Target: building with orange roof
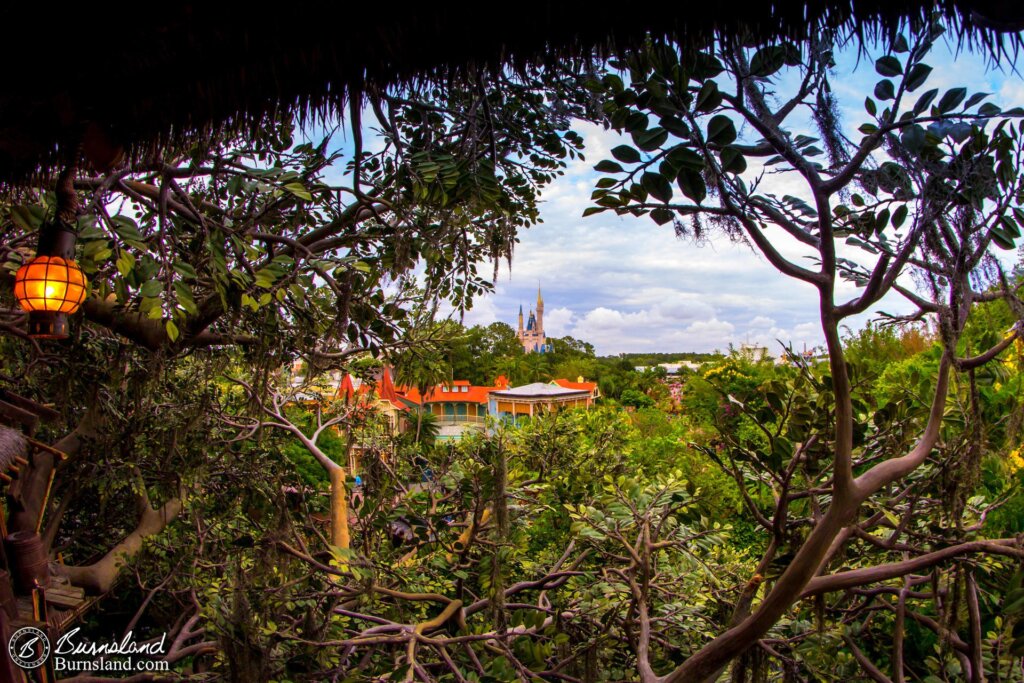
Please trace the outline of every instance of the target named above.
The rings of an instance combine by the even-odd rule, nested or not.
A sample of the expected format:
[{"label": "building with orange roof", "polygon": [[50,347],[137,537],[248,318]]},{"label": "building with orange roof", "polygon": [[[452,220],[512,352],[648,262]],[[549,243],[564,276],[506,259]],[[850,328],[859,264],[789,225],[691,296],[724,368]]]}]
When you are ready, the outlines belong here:
[{"label": "building with orange roof", "polygon": [[533,416],[540,413],[576,408],[588,409],[593,404],[595,387],[587,388],[562,387],[561,381],[570,384],[593,384],[580,382],[572,383],[565,380],[556,380],[549,383],[538,382],[517,387],[493,391],[490,395],[490,412],[497,417],[515,420],[522,416]]},{"label": "building with orange roof", "polygon": [[591,382],[585,381],[581,375],[576,381],[572,381],[565,379],[555,379],[550,383],[565,389],[580,390],[584,390],[590,392],[593,399],[599,398],[600,394],[597,382]]},{"label": "building with orange roof", "polygon": [[410,422],[408,415],[411,406],[400,397],[393,380],[390,367],[384,367],[372,378],[364,381],[347,374],[340,381],[335,398],[346,403],[362,403],[379,411],[386,419],[391,434],[395,435],[406,430]]},{"label": "building with orange roof", "polygon": [[[488,418],[506,416],[528,416],[543,411],[570,408],[589,408],[600,394],[596,382],[589,382],[580,377],[573,381],[561,379],[512,388],[506,376],[498,376],[492,386],[479,386],[463,380],[439,383],[422,394],[417,387],[395,385],[391,367],[384,367],[366,380],[347,374],[336,379],[335,400],[361,405],[384,417],[387,436],[392,437],[413,428],[416,411],[424,411],[433,415],[438,423],[438,440],[455,440],[470,432],[487,430]],[[364,448],[355,442],[350,458],[357,463]],[[367,435],[376,444],[382,435],[376,428],[376,436]]]},{"label": "building with orange roof", "polygon": [[421,396],[418,390],[414,388],[398,387],[398,395],[407,402],[418,406],[435,416],[439,427],[438,440],[459,439],[467,431],[485,429],[488,415],[488,405],[491,392],[508,387],[508,379],[500,375],[495,381],[495,386],[475,386],[464,380],[457,380],[436,385]]},{"label": "building with orange roof", "polygon": [[435,416],[439,424],[439,440],[460,439],[466,432],[486,430],[488,418],[531,416],[543,411],[576,408],[588,409],[600,395],[597,382],[587,382],[581,376],[575,381],[559,379],[546,383],[536,383],[513,388],[506,377],[500,375],[493,386],[475,386],[463,380],[439,384],[429,390],[422,397],[415,388],[397,387],[397,393],[402,400],[421,407]]}]

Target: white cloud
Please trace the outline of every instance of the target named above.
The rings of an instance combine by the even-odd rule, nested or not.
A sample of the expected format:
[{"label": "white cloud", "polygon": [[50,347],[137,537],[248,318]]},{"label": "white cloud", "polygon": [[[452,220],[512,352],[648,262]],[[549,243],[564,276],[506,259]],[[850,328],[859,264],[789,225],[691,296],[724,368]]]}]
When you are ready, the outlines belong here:
[{"label": "white cloud", "polygon": [[998,98],[1002,106],[1008,108],[1024,106],[1024,81],[1017,79],[1007,79],[1003,83],[998,92]]},{"label": "white cloud", "polygon": [[543,321],[546,335],[553,337],[562,337],[570,334],[575,316],[572,310],[566,307],[560,307],[548,310],[546,307]]},{"label": "white cloud", "polygon": [[[751,247],[721,239],[700,247],[676,237],[671,226],[658,227],[647,218],[621,217],[608,212],[582,219],[599,173],[593,172],[593,164],[610,156],[610,149],[624,141],[618,134],[588,122],[574,126],[586,140],[585,161],[572,160],[561,177],[542,192],[542,224],[521,232],[511,272],[504,264],[494,293],[479,299],[465,317],[465,323],[486,325],[499,319],[514,326],[520,302],[528,309],[535,299],[538,282],[542,286],[546,305],[545,326],[551,336],[571,335],[594,344],[599,353],[612,354],[627,351],[708,351],[748,342],[763,345],[778,353],[778,339],[797,347],[821,345],[817,293],[813,286],[784,277]],[[970,53],[955,55],[949,47],[938,46],[928,60],[935,70],[927,88],[961,85],[994,94],[991,99],[1002,107],[1024,106],[1024,83],[1018,75],[987,68],[984,57]],[[859,140],[856,128],[867,119],[863,103],[880,77],[874,71],[874,58],[846,51],[839,54],[837,76],[831,79],[848,135]],[[769,168],[762,178],[762,188],[778,195],[789,194],[808,198],[805,185],[796,173],[776,174]],[[807,247],[770,228],[769,235],[784,257],[812,269]],[[895,313],[910,311],[912,307],[895,294],[873,307]],[[844,281],[837,283],[836,295],[839,300],[857,297],[861,290]],[[874,265],[851,247],[839,245],[838,255]],[[807,116],[797,123],[801,132],[818,135]],[[846,322],[855,330],[873,315],[871,311]],[[760,160],[752,160],[747,175],[752,180],[763,170]],[[777,85],[782,95],[792,84],[784,80]]]}]

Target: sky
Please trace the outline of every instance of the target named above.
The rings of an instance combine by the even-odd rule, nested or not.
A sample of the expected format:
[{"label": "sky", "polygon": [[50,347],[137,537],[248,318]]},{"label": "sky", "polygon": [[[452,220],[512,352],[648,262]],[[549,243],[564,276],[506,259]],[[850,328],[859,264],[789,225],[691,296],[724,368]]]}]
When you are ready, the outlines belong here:
[{"label": "sky", "polygon": [[[775,356],[781,350],[780,341],[798,348],[821,345],[822,337],[817,319],[817,294],[813,286],[784,277],[748,246],[720,238],[701,246],[677,238],[671,225],[657,226],[650,218],[620,217],[608,212],[582,218],[598,175],[592,165],[610,156],[610,148],[627,141],[597,125],[580,122],[573,127],[584,137],[586,161],[571,161],[564,174],[542,192],[541,223],[520,233],[511,268],[502,263],[493,293],[479,298],[464,316],[463,323],[487,325],[498,320],[515,326],[520,304],[526,312],[535,304],[538,286],[544,291],[544,325],[549,338],[570,335],[593,344],[599,356],[633,352],[708,352],[746,343],[767,346]],[[935,68],[927,84],[919,90],[965,86],[970,90],[993,93],[989,100],[1005,108],[1024,105],[1024,81],[1020,74],[989,66],[985,55],[956,51],[952,45],[938,44],[926,61]],[[868,119],[862,104],[878,79],[873,62],[880,53],[864,57],[849,49],[838,54],[836,72],[831,81],[839,104],[843,125],[853,139],[860,139],[854,129]],[[879,311],[910,312],[913,307],[893,293],[868,313],[846,321],[852,330],[861,327]],[[767,179],[764,186],[774,193],[805,195],[797,179]],[[802,264],[807,253],[794,244],[782,242],[782,253]],[[844,282],[837,293],[855,297],[858,290]],[[785,77],[776,84],[780,95],[787,91]],[[808,122],[805,133],[817,135]]]}]

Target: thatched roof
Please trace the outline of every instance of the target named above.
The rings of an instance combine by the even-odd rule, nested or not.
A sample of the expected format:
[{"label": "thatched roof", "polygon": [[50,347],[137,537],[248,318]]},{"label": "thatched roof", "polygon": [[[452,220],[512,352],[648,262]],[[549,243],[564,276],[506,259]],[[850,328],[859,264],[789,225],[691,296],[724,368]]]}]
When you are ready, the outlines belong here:
[{"label": "thatched roof", "polygon": [[16,457],[27,457],[28,444],[25,436],[19,431],[0,424],[0,472],[4,472],[14,465]]},{"label": "thatched roof", "polygon": [[59,165],[58,147],[74,147],[88,127],[138,153],[161,141],[181,144],[215,129],[242,127],[281,108],[304,111],[339,107],[351,90],[368,84],[387,85],[437,70],[469,64],[526,63],[578,57],[641,40],[646,33],[672,34],[685,43],[703,43],[716,34],[742,37],[752,42],[808,38],[825,25],[872,33],[939,8],[962,35],[998,53],[1001,37],[983,27],[972,7],[983,5],[981,13],[1004,23],[1020,17],[1019,0],[849,0],[841,2],[777,0],[757,3],[710,2],[644,6],[627,3],[614,6],[577,0],[520,1],[513,3],[418,3],[412,6],[297,1],[268,10],[249,3],[167,3],[149,8],[79,3],[59,7],[41,2],[11,2],[0,10],[5,39],[0,44],[5,73],[0,91],[0,183],[19,182]]}]

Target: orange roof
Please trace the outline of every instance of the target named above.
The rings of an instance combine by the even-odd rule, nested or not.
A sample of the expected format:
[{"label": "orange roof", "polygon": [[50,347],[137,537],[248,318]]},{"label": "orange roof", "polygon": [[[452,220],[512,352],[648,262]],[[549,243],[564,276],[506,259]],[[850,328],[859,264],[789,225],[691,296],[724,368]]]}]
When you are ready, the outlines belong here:
[{"label": "orange roof", "polygon": [[390,402],[398,407],[404,408],[405,406],[400,401],[395,388],[391,375],[390,368],[386,367],[383,370],[381,379],[377,386],[377,393],[381,398]]},{"label": "orange roof", "polygon": [[[424,396],[414,387],[396,387],[397,394],[406,400],[417,404],[447,402],[461,402],[483,404],[489,400],[490,393],[502,387],[494,386],[488,387],[471,385],[468,381],[459,380],[448,384],[439,385],[429,389]],[[465,387],[465,391],[460,390]]]},{"label": "orange roof", "polygon": [[[425,402],[429,403],[444,402],[465,402],[482,404],[488,401],[490,393],[495,390],[495,387],[472,386],[467,383],[461,384],[455,384],[454,387],[445,387],[435,388],[428,393],[425,398]],[[444,389],[455,388],[466,387],[466,391],[448,391]]]},{"label": "orange roof", "polygon": [[397,385],[395,388],[398,395],[405,400],[417,404],[422,404],[422,399],[417,388],[403,385]]},{"label": "orange roof", "polygon": [[382,400],[389,402],[395,407],[402,410],[408,410],[407,406],[401,402],[392,379],[390,368],[384,367],[380,379],[375,382],[371,381],[363,381],[356,390],[350,374],[346,374],[339,386],[336,398],[348,401],[356,394],[359,398],[368,397],[372,394]]},{"label": "orange roof", "polygon": [[598,386],[596,382],[576,382],[563,379],[556,379],[552,381],[562,388],[588,391],[593,392]]}]

